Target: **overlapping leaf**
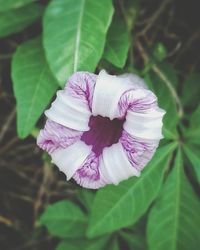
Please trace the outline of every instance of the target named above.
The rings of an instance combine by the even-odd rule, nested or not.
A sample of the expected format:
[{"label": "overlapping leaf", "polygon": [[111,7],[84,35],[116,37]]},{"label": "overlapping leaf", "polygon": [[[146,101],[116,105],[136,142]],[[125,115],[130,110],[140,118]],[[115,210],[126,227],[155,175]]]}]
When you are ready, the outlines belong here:
[{"label": "overlapping leaf", "polygon": [[87,218],[86,216],[81,210],[78,206],[69,201],[61,201],[51,205],[49,205],[43,214],[40,219],[41,223],[46,226],[51,234],[57,236],[67,238],[83,238],[85,233],[86,228]]},{"label": "overlapping leaf", "polygon": [[149,246],[149,250],[164,250],[168,249],[173,250],[181,250],[198,249],[200,244],[199,230],[200,226],[200,218],[199,214],[200,208],[200,203],[184,172],[181,152],[179,151],[175,161],[175,165],[173,169],[164,186],[159,198],[152,209],[149,216],[147,233]]},{"label": "overlapping leaf", "polygon": [[47,8],[44,18],[44,36],[43,40],[47,58],[51,69],[54,74],[59,81],[61,86],[63,86],[69,76],[74,72],[79,70],[92,71],[96,68],[98,62],[102,55],[105,43],[106,33],[110,24],[113,12],[112,1],[108,0],[95,1],[91,0],[76,0],[76,4],[74,4],[74,0],[70,0],[62,1],[52,0]]},{"label": "overlapping leaf", "polygon": [[109,246],[109,250],[120,250],[120,246],[119,245],[118,240],[115,236],[115,239],[114,237]]},{"label": "overlapping leaf", "polygon": [[146,240],[145,242],[145,237],[139,234],[135,233],[136,234],[132,233],[133,234],[126,232],[124,232],[120,234],[122,238],[126,243],[129,247],[129,249],[131,249],[142,250],[147,249]]},{"label": "overlapping leaf", "polygon": [[112,22],[107,35],[105,49],[103,57],[104,58],[111,63],[117,67],[122,68],[124,67],[126,61],[129,48],[130,44],[129,35],[127,27],[125,22],[124,19],[120,18],[120,16],[115,15]]},{"label": "overlapping leaf", "polygon": [[172,152],[176,146],[176,144],[169,144],[157,150],[156,154],[151,161],[146,167],[142,174],[139,178],[134,177],[122,182],[117,186],[109,185],[102,189],[97,192],[93,206],[89,223],[89,227],[87,233],[88,237],[92,237],[117,230],[118,229],[132,224],[147,210],[149,206],[156,196],[162,183],[164,170],[167,164]]},{"label": "overlapping leaf", "polygon": [[41,5],[37,4],[30,4],[21,8],[13,9],[4,12],[0,12],[0,37],[4,37],[9,35],[13,33],[16,33],[22,30],[31,24],[35,21],[41,16],[43,12],[43,8]]},{"label": "overlapping leaf", "polygon": [[92,192],[92,191],[84,189],[83,189],[79,191],[77,195],[79,200],[83,205],[88,212],[90,212],[90,210],[91,210],[95,195],[96,194]]},{"label": "overlapping leaf", "polygon": [[17,125],[18,135],[22,138],[26,137],[30,133],[38,119],[50,101],[55,92],[58,87],[57,81],[55,80],[50,71],[46,62],[40,39],[34,39],[23,44],[19,46],[13,58],[12,65],[12,76],[14,89],[14,93],[17,101]]}]

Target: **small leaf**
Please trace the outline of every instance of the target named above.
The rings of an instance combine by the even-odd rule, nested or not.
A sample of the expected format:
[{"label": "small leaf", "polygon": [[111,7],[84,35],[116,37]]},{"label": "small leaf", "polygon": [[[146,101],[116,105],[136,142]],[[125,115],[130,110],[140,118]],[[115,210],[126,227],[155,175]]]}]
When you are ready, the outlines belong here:
[{"label": "small leaf", "polygon": [[128,29],[128,31],[132,31],[132,29],[133,29],[138,16],[140,12],[140,0],[136,0],[132,1],[127,1],[121,2],[121,8],[123,8],[125,10],[126,14],[126,21]]},{"label": "small leaf", "polygon": [[121,68],[123,68],[126,62],[127,57],[129,48],[130,46],[129,35],[125,21],[119,16],[115,15],[113,19],[110,27],[108,33],[106,42],[105,49],[103,57],[115,66]]},{"label": "small leaf", "polygon": [[108,0],[95,1],[91,0],[70,0],[64,1],[52,0],[47,8],[44,17],[44,36],[43,40],[47,58],[51,69],[54,74],[59,81],[62,87],[71,74],[79,70],[94,71],[102,55],[105,43],[106,33],[110,24],[113,12],[112,1]]},{"label": "small leaf", "polygon": [[118,229],[132,224],[137,221],[140,217],[147,210],[151,203],[155,198],[160,188],[163,178],[164,170],[167,164],[172,152],[176,146],[176,144],[169,144],[157,150],[156,154],[151,161],[145,168],[140,177],[133,177],[125,181],[121,182],[118,186],[110,185],[107,186],[98,191],[96,196],[94,202],[89,223],[89,227],[87,233],[88,237],[92,237],[117,230]]},{"label": "small leaf", "polygon": [[0,0],[0,12],[6,11],[10,9],[22,7],[23,6],[36,0]]},{"label": "small leaf", "polygon": [[12,9],[5,12],[0,13],[0,37],[4,37],[9,35],[13,33],[17,33],[17,32],[21,31],[34,22],[41,16],[43,12],[43,8],[41,5],[37,4],[29,4],[24,7],[16,9]]},{"label": "small leaf", "polygon": [[190,184],[185,175],[183,167],[183,162],[181,152],[179,151],[175,161],[175,165],[162,190],[160,196],[153,207],[150,213],[148,223],[147,232],[149,247],[150,250],[164,250],[168,249],[173,250],[179,250],[199,249],[200,241],[199,233],[200,223],[200,218],[199,214],[200,208],[200,203]]},{"label": "small leaf", "polygon": [[56,81],[53,77],[50,71],[46,62],[40,39],[34,39],[23,44],[18,47],[14,55],[12,63],[12,78],[14,86],[14,92],[17,102],[17,125],[18,135],[22,138],[26,137],[30,133],[37,121],[40,116],[50,101],[56,90],[58,86]]},{"label": "small leaf", "polygon": [[154,49],[153,54],[153,55],[157,61],[158,60],[160,62],[164,60],[165,59],[167,55],[167,51],[165,46],[163,46],[165,45],[161,43],[157,43]]},{"label": "small leaf", "polygon": [[40,219],[41,223],[47,227],[49,232],[53,235],[67,238],[67,237],[71,238],[84,237],[86,227],[87,219],[86,215],[84,214],[78,206],[73,203],[69,201],[60,201],[56,203],[48,206],[42,215]]},{"label": "small leaf", "polygon": [[183,147],[184,151],[192,165],[194,169],[197,179],[200,185],[200,159],[199,150],[195,150],[197,149],[191,146],[185,145]]}]

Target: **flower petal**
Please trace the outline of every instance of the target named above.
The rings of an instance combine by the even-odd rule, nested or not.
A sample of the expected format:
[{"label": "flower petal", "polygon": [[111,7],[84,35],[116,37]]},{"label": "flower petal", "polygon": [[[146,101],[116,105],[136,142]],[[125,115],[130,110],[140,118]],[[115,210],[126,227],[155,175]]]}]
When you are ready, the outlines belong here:
[{"label": "flower petal", "polygon": [[133,87],[130,83],[122,82],[121,78],[120,78],[116,76],[107,74],[105,70],[102,70],[98,75],[94,91],[92,107],[92,113],[94,116],[101,115],[101,116],[110,118],[112,120],[117,117],[118,112],[118,103],[122,94]]},{"label": "flower petal", "polygon": [[116,144],[113,144],[112,146],[105,148],[104,148],[102,157],[100,161],[99,169],[101,177],[104,181],[108,183],[112,183],[116,185],[121,181],[126,179],[130,177],[131,176],[139,176],[140,172],[132,166],[127,157],[126,153],[123,148],[120,142]]},{"label": "flower petal", "polygon": [[45,115],[51,120],[69,128],[76,130],[83,131],[88,131],[89,129],[88,125],[89,119],[89,118],[91,114],[87,106],[82,103],[81,101],[66,94],[65,91],[62,90],[57,92],[57,96],[56,100],[52,103],[51,107],[49,110],[45,111]]},{"label": "flower petal", "polygon": [[89,146],[85,144],[85,143],[81,141],[77,141],[77,142],[68,147],[64,149],[59,149],[55,151],[51,154],[52,158],[52,162],[57,165],[60,170],[66,174],[67,178],[67,180],[71,179],[71,178],[80,167],[90,153],[91,151],[92,146]]},{"label": "flower petal", "polygon": [[124,124],[124,130],[128,132],[130,134],[139,138],[148,139],[154,140],[163,138],[162,133],[162,119],[165,113],[165,111],[161,109],[157,108],[158,109],[152,109],[148,110],[148,113],[139,113],[131,111],[128,111],[126,116],[126,120]]}]

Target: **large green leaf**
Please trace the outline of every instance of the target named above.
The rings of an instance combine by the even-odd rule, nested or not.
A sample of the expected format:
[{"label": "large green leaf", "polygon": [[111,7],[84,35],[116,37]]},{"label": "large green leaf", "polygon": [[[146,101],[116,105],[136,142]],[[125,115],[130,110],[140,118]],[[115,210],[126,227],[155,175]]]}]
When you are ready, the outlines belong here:
[{"label": "large green leaf", "polygon": [[[152,73],[147,75],[146,74],[145,79],[150,89],[155,93],[158,98],[158,102],[159,106],[165,110],[166,110],[166,113],[163,120],[164,125],[163,128],[163,133],[166,138],[170,139],[174,139],[178,137],[177,129],[176,128],[178,120],[178,117],[176,105],[174,98],[173,98],[171,93],[166,85],[163,81],[159,76]],[[161,63],[159,67],[162,73],[174,87],[177,85],[177,80],[178,80],[175,69],[170,65],[165,63],[165,64]]]},{"label": "large green leaf", "polygon": [[108,61],[117,67],[122,68],[123,68],[126,62],[127,57],[130,44],[128,30],[125,22],[124,19],[116,14],[114,17],[110,27],[108,33],[106,41],[105,49],[103,57]]},{"label": "large green leaf", "polygon": [[157,150],[156,154],[151,161],[146,167],[140,177],[133,177],[127,180],[122,182],[117,186],[109,185],[104,188],[99,190],[95,198],[89,222],[89,227],[87,233],[88,237],[91,237],[114,231],[118,229],[132,224],[147,210],[149,206],[156,196],[159,190],[162,183],[164,170],[167,164],[172,152],[177,145],[174,143],[165,146]]},{"label": "large green leaf", "polygon": [[12,76],[14,87],[14,92],[17,102],[17,125],[18,135],[22,138],[26,137],[30,133],[38,119],[48,104],[55,92],[58,86],[57,82],[52,75],[50,71],[46,62],[40,39],[34,39],[23,44],[19,46],[17,50],[14,55],[12,63]]},{"label": "large green leaf", "polygon": [[30,4],[26,6],[21,8],[8,10],[8,11],[0,13],[0,37],[4,37],[9,35],[13,33],[16,33],[22,30],[31,24],[35,21],[41,16],[43,12],[43,8],[41,5],[37,4]]},{"label": "large green leaf", "polygon": [[180,250],[186,250],[199,249],[200,241],[200,236],[199,232],[200,224],[200,217],[199,213],[200,209],[200,203],[191,186],[184,172],[181,152],[179,151],[175,161],[175,165],[162,190],[161,194],[151,211],[149,216],[147,232],[149,247],[150,250]]},{"label": "large green leaf", "polygon": [[40,222],[48,228],[49,232],[53,235],[66,238],[71,238],[84,237],[86,227],[87,219],[86,215],[84,214],[78,206],[73,203],[69,201],[60,201],[56,203],[48,206],[45,211],[42,215],[40,219]]},{"label": "large green leaf", "polygon": [[71,74],[79,70],[93,71],[96,67],[102,55],[104,47],[106,35],[113,13],[112,0],[106,0],[97,1],[91,0],[66,0],[64,1],[52,0],[47,8],[44,17],[44,36],[43,40],[48,62],[52,71],[63,87],[63,85]]},{"label": "large green leaf", "polygon": [[35,0],[0,0],[0,12],[6,11],[13,8],[18,8],[23,6],[34,1],[37,1]]},{"label": "large green leaf", "polygon": [[183,147],[184,151],[192,165],[196,175],[197,179],[200,185],[200,160],[199,147],[198,150],[194,147],[192,146],[184,145]]}]

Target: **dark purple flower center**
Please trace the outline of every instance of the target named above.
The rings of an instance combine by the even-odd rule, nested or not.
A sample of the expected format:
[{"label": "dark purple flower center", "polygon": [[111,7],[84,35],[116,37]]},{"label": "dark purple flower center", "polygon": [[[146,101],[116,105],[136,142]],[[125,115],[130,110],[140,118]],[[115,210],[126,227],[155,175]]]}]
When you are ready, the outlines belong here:
[{"label": "dark purple flower center", "polygon": [[112,121],[108,118],[107,118],[100,116],[91,116],[89,122],[89,124],[90,130],[83,133],[81,140],[83,141],[88,145],[92,145],[92,151],[97,154],[95,155],[99,155],[101,154],[104,147],[108,147],[115,143],[117,143],[122,134],[123,126],[125,119],[121,120],[117,119],[113,119]]}]

